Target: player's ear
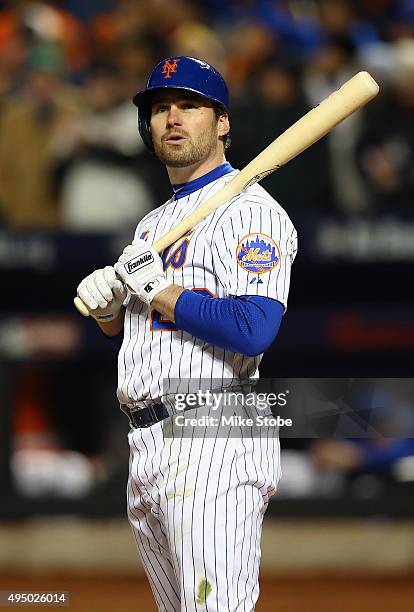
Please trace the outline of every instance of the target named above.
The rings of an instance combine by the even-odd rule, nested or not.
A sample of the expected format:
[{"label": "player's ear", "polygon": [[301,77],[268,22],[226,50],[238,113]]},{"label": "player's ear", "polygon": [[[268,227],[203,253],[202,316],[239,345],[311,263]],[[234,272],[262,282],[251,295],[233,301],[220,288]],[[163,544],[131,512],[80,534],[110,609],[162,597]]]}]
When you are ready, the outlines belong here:
[{"label": "player's ear", "polygon": [[223,113],[219,115],[218,120],[218,135],[222,137],[229,133],[230,129],[230,127],[229,118],[227,113]]}]

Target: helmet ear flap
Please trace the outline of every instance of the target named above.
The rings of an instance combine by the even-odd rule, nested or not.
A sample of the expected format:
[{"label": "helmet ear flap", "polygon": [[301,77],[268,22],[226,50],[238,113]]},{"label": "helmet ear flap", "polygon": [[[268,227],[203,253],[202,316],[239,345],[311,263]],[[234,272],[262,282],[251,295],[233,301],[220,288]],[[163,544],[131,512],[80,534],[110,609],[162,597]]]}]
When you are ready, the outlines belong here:
[{"label": "helmet ear flap", "polygon": [[137,114],[138,128],[139,133],[144,143],[148,149],[154,152],[154,146],[153,146],[151,130],[150,123],[147,112],[143,112],[139,109]]}]

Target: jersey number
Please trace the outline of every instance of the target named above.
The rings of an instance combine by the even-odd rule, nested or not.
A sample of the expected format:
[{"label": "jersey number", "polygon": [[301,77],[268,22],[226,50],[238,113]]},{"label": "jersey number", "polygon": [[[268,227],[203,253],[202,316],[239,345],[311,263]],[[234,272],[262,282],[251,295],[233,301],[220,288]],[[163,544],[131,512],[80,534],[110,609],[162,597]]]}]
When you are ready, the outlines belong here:
[{"label": "jersey number", "polygon": [[[177,331],[177,328],[174,322],[165,318],[157,310],[153,310],[151,314],[151,318],[150,327],[151,331]],[[194,288],[190,290],[206,297],[215,297],[208,289],[204,288]]]}]

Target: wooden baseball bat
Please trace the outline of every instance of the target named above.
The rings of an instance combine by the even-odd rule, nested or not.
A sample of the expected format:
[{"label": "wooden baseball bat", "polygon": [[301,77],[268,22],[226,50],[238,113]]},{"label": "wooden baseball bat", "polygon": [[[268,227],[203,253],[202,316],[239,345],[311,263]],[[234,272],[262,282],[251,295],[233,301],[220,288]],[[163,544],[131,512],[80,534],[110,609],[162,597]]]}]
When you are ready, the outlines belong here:
[{"label": "wooden baseball bat", "polygon": [[[249,186],[257,182],[278,169],[323,137],[337,125],[374,98],[379,93],[379,86],[368,72],[363,71],[358,73],[344,84],[340,89],[334,92],[326,98],[316,107],[312,109],[278,137],[220,190],[201,206],[154,243],[153,247],[159,253],[176,241],[205,218],[216,209],[238,195]],[[88,309],[79,297],[75,297],[74,301],[76,308],[85,316],[89,315]]]}]

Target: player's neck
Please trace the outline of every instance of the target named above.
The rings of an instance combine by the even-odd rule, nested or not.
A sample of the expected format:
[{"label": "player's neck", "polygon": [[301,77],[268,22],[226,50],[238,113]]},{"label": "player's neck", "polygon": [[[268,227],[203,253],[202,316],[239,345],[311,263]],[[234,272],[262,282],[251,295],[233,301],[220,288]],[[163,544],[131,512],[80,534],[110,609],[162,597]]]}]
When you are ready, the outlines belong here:
[{"label": "player's neck", "polygon": [[213,157],[215,158],[208,159],[203,162],[181,168],[172,168],[167,166],[167,170],[170,182],[173,185],[182,185],[201,177],[210,172],[219,166],[226,162],[224,153],[220,153]]}]

